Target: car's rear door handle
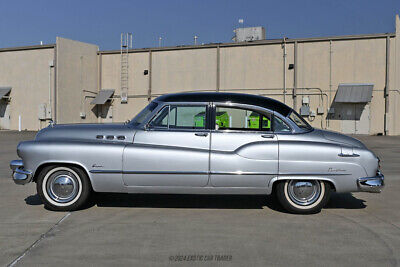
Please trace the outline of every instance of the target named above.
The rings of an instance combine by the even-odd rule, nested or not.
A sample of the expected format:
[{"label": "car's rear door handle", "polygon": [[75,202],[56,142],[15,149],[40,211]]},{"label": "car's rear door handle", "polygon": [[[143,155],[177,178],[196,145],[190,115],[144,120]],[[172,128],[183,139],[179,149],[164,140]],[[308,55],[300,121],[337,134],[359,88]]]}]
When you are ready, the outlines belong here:
[{"label": "car's rear door handle", "polygon": [[195,133],[196,136],[200,136],[204,137],[208,136],[208,133]]},{"label": "car's rear door handle", "polygon": [[272,139],[276,136],[273,134],[262,134],[261,137],[264,138],[268,138]]}]

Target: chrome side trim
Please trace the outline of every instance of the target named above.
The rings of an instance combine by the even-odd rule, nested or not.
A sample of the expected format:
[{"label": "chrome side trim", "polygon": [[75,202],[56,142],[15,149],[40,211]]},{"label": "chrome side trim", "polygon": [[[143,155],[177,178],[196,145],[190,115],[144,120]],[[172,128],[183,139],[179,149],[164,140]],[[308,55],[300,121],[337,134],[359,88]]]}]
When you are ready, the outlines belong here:
[{"label": "chrome side trim", "polygon": [[354,154],[345,154],[341,153],[337,155],[340,157],[358,157],[361,155],[357,154],[353,153]]},{"label": "chrome side trim", "polygon": [[270,173],[256,172],[248,172],[237,171],[233,172],[210,172],[211,175],[277,175],[275,174]]},{"label": "chrome side trim", "polygon": [[92,173],[105,174],[120,174],[124,173],[120,170],[91,170],[88,172]]},{"label": "chrome side trim", "polygon": [[357,183],[360,190],[361,191],[363,192],[380,193],[384,186],[384,175],[379,171],[378,171],[376,176],[374,177],[369,177],[361,178],[357,179]]},{"label": "chrome side trim", "polygon": [[279,176],[334,176],[347,175],[351,175],[351,173],[342,173],[329,172],[325,173],[280,173]]},{"label": "chrome side trim", "polygon": [[277,175],[275,174],[270,173],[252,172],[242,172],[238,171],[234,172],[191,172],[169,171],[133,171],[111,170],[99,170],[95,169],[97,170],[90,170],[90,173],[103,174],[111,174],[109,173],[118,174],[164,174],[185,175]]}]

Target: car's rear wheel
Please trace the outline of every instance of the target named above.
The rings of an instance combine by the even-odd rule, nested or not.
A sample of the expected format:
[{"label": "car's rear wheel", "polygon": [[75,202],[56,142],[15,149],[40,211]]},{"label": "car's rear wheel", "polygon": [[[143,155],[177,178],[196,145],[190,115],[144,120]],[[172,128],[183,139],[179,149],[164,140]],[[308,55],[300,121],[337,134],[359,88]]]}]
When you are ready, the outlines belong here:
[{"label": "car's rear wheel", "polygon": [[39,195],[47,208],[51,210],[64,211],[69,211],[76,210],[82,207],[89,199],[91,191],[91,187],[89,179],[84,171],[76,167],[70,166],[52,165],[54,166],[48,166],[42,169],[37,179],[37,190]]},{"label": "car's rear wheel", "polygon": [[316,180],[287,180],[279,183],[276,187],[276,193],[279,201],[284,208],[288,211],[292,213],[304,214],[317,213],[325,206],[329,199],[331,190],[330,184],[324,181]]}]

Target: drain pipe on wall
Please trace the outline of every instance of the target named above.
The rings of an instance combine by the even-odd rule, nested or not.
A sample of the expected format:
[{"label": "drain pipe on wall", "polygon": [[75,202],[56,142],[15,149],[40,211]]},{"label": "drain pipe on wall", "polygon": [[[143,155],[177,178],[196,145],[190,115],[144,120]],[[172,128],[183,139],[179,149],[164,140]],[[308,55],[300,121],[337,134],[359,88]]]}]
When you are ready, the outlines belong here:
[{"label": "drain pipe on wall", "polygon": [[389,82],[390,62],[390,38],[388,35],[386,38],[386,69],[385,86],[384,95],[385,101],[385,105],[384,124],[384,135],[388,135],[388,123],[389,117],[388,119],[389,109],[389,92],[390,88],[389,87]]},{"label": "drain pipe on wall", "polygon": [[330,125],[330,121],[329,108],[331,104],[332,106],[332,52],[333,54],[332,47],[332,40],[330,40],[329,43],[329,96],[327,112],[327,120],[328,128]]},{"label": "drain pipe on wall", "polygon": [[284,37],[283,40],[283,45],[282,43],[283,51],[283,88],[284,86],[283,94],[283,98],[285,105],[286,103],[286,55],[287,57],[286,48],[286,37]]},{"label": "drain pipe on wall", "polygon": [[293,91],[293,97],[292,95],[293,101],[293,108],[296,112],[297,110],[297,88],[298,70],[298,43],[299,42],[295,41],[294,46],[294,73],[293,78],[294,82]]},{"label": "drain pipe on wall", "polygon": [[[49,90],[48,94],[49,92],[48,98],[49,96],[48,105],[49,109],[52,109],[51,92],[52,89],[51,84],[51,76],[52,68],[54,65],[54,61],[52,60],[50,61],[49,62]],[[47,119],[47,115],[46,113],[46,117]],[[51,117],[51,114],[50,115]]]}]

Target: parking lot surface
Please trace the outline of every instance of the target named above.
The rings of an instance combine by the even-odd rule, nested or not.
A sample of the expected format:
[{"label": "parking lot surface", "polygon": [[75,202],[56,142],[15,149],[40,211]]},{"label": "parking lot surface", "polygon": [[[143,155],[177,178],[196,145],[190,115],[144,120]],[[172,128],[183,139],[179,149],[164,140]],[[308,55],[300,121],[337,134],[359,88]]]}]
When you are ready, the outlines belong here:
[{"label": "parking lot surface", "polygon": [[327,207],[315,215],[293,215],[284,212],[272,197],[258,196],[190,196],[103,194],[97,195],[93,205],[86,209],[74,212],[54,212],[46,210],[36,193],[36,184],[21,186],[15,185],[10,177],[9,161],[17,158],[16,147],[19,141],[33,139],[35,132],[22,132],[0,131],[0,265],[26,266],[49,265],[91,265],[95,266],[118,265],[160,266],[169,265],[207,265],[262,266],[271,265],[292,266],[296,265],[363,266],[381,265],[394,267],[400,263],[400,137],[356,136],[381,158],[386,187],[381,194],[358,193],[348,194],[333,194]]}]

